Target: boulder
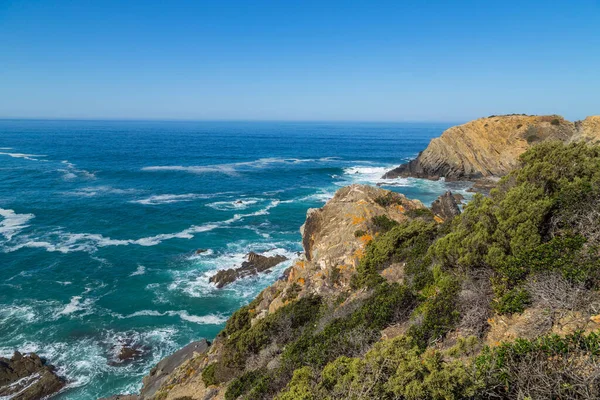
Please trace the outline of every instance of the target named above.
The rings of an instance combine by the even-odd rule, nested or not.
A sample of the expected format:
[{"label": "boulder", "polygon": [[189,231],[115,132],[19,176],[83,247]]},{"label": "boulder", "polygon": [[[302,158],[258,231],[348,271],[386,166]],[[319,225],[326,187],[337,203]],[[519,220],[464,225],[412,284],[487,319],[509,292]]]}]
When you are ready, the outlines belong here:
[{"label": "boulder", "polygon": [[53,366],[46,364],[44,360],[34,353],[23,355],[19,352],[15,352],[11,359],[4,358],[0,357],[0,398],[5,398],[15,400],[19,400],[40,399],[54,394],[63,388],[67,382],[63,379],[55,374]]},{"label": "boulder", "polygon": [[270,256],[261,255],[251,251],[247,256],[247,261],[243,262],[241,267],[237,268],[218,271],[215,275],[210,278],[209,281],[217,286],[217,288],[221,288],[239,279],[255,275],[261,272],[264,272],[284,261],[288,259],[284,256],[280,255]]},{"label": "boulder", "polygon": [[460,209],[456,200],[453,194],[449,190],[446,193],[438,197],[432,204],[431,209],[433,213],[439,217],[444,220],[451,220],[456,216],[460,214]]}]

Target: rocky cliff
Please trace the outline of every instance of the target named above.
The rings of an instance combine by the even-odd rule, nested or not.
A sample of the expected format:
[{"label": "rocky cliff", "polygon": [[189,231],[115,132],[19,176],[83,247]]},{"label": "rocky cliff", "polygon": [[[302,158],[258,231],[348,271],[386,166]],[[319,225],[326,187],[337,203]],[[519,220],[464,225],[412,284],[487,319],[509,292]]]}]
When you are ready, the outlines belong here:
[{"label": "rocky cliff", "polygon": [[597,254],[600,242],[600,147],[554,142],[529,150],[524,167],[515,169],[489,197],[476,196],[461,214],[455,195],[444,193],[429,210],[423,204],[387,190],[361,185],[342,188],[323,208],[309,210],[302,231],[304,254],[275,282],[248,305],[235,312],[210,347],[206,342],[194,343],[159,364],[144,380],[142,394],[119,399],[195,400],[274,399],[445,399],[600,398],[600,369],[597,362],[600,345],[600,265]]},{"label": "rocky cliff", "polygon": [[600,116],[591,116],[582,121],[570,122],[559,116],[503,115],[478,119],[446,130],[440,137],[432,140],[427,148],[419,154],[417,158],[386,173],[382,178],[413,177],[431,179],[435,180],[443,177],[448,180],[471,180],[504,176],[518,165],[518,157],[530,147],[542,141],[556,140],[567,142],[582,140],[592,142],[600,140]]}]

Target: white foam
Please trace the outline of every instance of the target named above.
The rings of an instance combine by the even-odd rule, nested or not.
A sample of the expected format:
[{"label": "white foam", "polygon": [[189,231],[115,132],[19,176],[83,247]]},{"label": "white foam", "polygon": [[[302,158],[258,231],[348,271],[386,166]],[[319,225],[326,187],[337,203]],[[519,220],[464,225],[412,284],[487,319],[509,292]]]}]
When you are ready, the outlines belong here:
[{"label": "white foam", "polygon": [[340,160],[336,157],[324,157],[317,159],[280,158],[261,158],[253,161],[199,166],[183,166],[179,165],[169,166],[150,166],[141,168],[144,171],[179,171],[197,174],[212,173],[218,173],[236,177],[242,170],[256,169],[260,169],[279,164],[295,164],[315,162],[332,162]]},{"label": "white foam", "polygon": [[81,311],[86,311],[86,315],[90,313],[89,308],[93,301],[94,300],[88,299],[81,302],[83,296],[73,296],[68,304],[60,311],[55,316],[63,316],[75,313]]},{"label": "white foam", "polygon": [[13,158],[19,158],[34,161],[48,161],[46,160],[41,160],[34,157],[47,157],[44,155],[29,154],[21,153],[16,153],[0,152],[0,155],[5,155],[9,156]]},{"label": "white foam", "polygon": [[11,240],[18,232],[27,227],[28,227],[27,222],[34,218],[36,216],[33,214],[17,214],[14,210],[8,209],[4,209],[0,208],[0,214],[4,219],[0,223],[0,234],[4,236],[7,240]]},{"label": "white foam", "polygon": [[131,318],[147,316],[159,317],[164,316],[177,316],[183,320],[203,325],[218,325],[226,322],[227,318],[224,315],[210,314],[203,316],[190,315],[186,310],[168,311],[161,312],[154,310],[141,310],[128,315],[123,316],[116,314],[117,318]]},{"label": "white foam", "polygon": [[99,195],[120,194],[129,194],[138,192],[136,189],[126,189],[114,188],[110,186],[98,186],[94,187],[86,187],[75,190],[70,192],[66,192],[65,194],[74,196],[83,197],[94,197]]},{"label": "white foam", "polygon": [[144,275],[146,272],[146,270],[144,266],[140,265],[138,265],[138,268],[134,272],[129,275],[131,277],[140,275]]},{"label": "white foam", "polygon": [[201,199],[209,197],[208,195],[190,193],[188,194],[172,194],[154,195],[144,199],[136,200],[131,201],[131,203],[136,203],[146,205],[158,205],[192,201],[196,199]]},{"label": "white foam", "polygon": [[91,180],[96,179],[96,176],[94,172],[90,172],[86,170],[77,168],[75,164],[72,163],[67,160],[64,160],[60,162],[65,165],[68,169],[59,169],[58,171],[63,173],[63,179],[68,180],[72,180],[80,178]]},{"label": "white foam", "polygon": [[155,246],[166,240],[175,239],[192,239],[195,234],[209,231],[226,226],[249,217],[260,216],[269,214],[269,210],[281,204],[278,200],[273,200],[264,208],[254,212],[246,214],[235,214],[232,218],[222,221],[208,223],[200,225],[193,225],[179,232],[165,234],[161,234],[137,239],[113,239],[100,234],[80,233],[67,233],[58,231],[51,233],[51,237],[57,237],[58,240],[53,243],[46,240],[34,239],[26,240],[12,247],[4,247],[4,252],[12,252],[24,248],[42,248],[49,252],[56,252],[67,253],[81,251],[92,253],[101,247],[114,246],[141,245],[139,246]]},{"label": "white foam", "polygon": [[236,210],[242,210],[247,208],[250,206],[255,204],[265,199],[255,198],[250,199],[242,199],[231,201],[221,201],[207,204],[207,206],[217,210],[223,211]]}]

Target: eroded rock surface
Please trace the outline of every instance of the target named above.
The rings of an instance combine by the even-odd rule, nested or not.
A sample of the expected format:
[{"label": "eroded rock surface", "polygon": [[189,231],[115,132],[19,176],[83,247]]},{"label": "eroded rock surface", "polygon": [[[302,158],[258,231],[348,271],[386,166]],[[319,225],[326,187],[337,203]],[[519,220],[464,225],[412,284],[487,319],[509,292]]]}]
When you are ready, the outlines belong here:
[{"label": "eroded rock surface", "polygon": [[66,383],[64,379],[55,374],[54,369],[51,365],[47,365],[39,356],[34,353],[23,355],[19,352],[15,352],[11,359],[4,358],[0,357],[0,399],[23,400],[29,400],[40,399],[56,393],[64,387]]},{"label": "eroded rock surface", "polygon": [[266,256],[251,252],[247,256],[247,261],[243,262],[241,267],[233,269],[228,269],[219,271],[208,280],[216,285],[219,289],[239,279],[255,275],[261,272],[263,272],[287,260],[285,256],[280,255],[270,256]]},{"label": "eroded rock surface", "polygon": [[436,199],[432,204],[431,209],[433,213],[439,217],[444,220],[450,220],[456,216],[460,214],[460,209],[458,205],[456,197],[449,191],[448,191]]},{"label": "eroded rock surface", "polygon": [[582,140],[593,142],[600,140],[600,116],[591,116],[582,121],[570,122],[559,116],[506,115],[483,118],[450,128],[438,138],[432,140],[428,146],[417,158],[386,173],[383,178],[410,177],[437,179],[443,177],[448,180],[473,180],[483,178],[504,176],[518,165],[518,157],[530,147],[542,141],[557,140],[568,142]]}]

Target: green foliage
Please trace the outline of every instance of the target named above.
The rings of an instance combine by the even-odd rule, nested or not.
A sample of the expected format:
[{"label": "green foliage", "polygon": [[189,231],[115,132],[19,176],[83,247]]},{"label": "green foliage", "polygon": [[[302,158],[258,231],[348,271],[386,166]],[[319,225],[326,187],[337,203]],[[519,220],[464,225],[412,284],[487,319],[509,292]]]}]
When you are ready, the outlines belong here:
[{"label": "green foliage", "polygon": [[378,204],[383,207],[388,207],[392,205],[401,204],[401,199],[398,194],[396,194],[392,192],[389,192],[384,195],[376,198],[373,200]]},{"label": "green foliage", "polygon": [[495,305],[495,310],[500,314],[520,313],[524,311],[526,307],[530,302],[530,296],[528,292],[524,289],[520,288],[514,288],[506,292],[501,295]]},{"label": "green foliage", "polygon": [[209,386],[218,384],[218,382],[215,374],[217,365],[216,363],[212,363],[205,367],[202,372],[202,379],[204,383],[207,387]]},{"label": "green foliage", "polygon": [[285,390],[274,399],[278,400],[316,400],[317,396],[315,392],[314,379],[314,375],[312,369],[308,366],[306,367],[299,368],[294,371],[293,376]]},{"label": "green foliage", "polygon": [[412,317],[414,324],[408,329],[408,335],[412,337],[417,345],[425,349],[432,341],[441,337],[454,327],[460,315],[456,309],[457,296],[460,289],[460,284],[457,279],[449,275],[442,274],[436,279],[435,283],[429,286],[423,291],[427,298],[415,311]]},{"label": "green foliage", "polygon": [[[248,323],[242,324],[243,328],[228,335],[223,345],[223,354],[219,361],[213,365],[210,377],[216,383],[229,380],[244,369],[247,358],[252,354],[256,354],[271,343],[282,345],[289,341],[293,340],[302,334],[304,328],[319,317],[322,300],[320,297],[312,297],[308,296],[293,302],[268,315],[252,326]],[[244,321],[246,317],[241,312],[235,319],[239,321]]]},{"label": "green foliage", "polygon": [[372,217],[371,222],[375,228],[376,231],[381,232],[386,232],[388,231],[397,225],[398,225],[398,222],[391,219],[385,215],[380,215]]},{"label": "green foliage", "polygon": [[560,120],[557,118],[555,118],[551,120],[551,125],[557,126],[560,125]]},{"label": "green foliage", "polygon": [[380,271],[391,262],[403,261],[408,262],[418,260],[426,254],[428,248],[437,232],[437,224],[433,222],[426,222],[422,220],[414,220],[409,222],[397,225],[378,237],[367,245],[365,254],[358,265],[356,283],[358,287],[363,285],[374,286],[382,281],[378,271]]},{"label": "green foliage", "polygon": [[429,219],[433,219],[433,214],[430,209],[424,208],[419,208],[415,209],[407,210],[405,214],[407,216],[414,219],[417,218]]},{"label": "green foliage", "polygon": [[232,380],[229,384],[225,393],[225,400],[235,400],[239,397],[245,394],[256,387],[261,381],[265,377],[265,373],[259,370],[257,371],[250,371],[245,373],[239,377]]},{"label": "green foliage", "polygon": [[597,241],[595,233],[587,230],[584,220],[593,210],[587,205],[600,196],[600,147],[586,145],[581,143],[566,145],[559,142],[546,142],[532,148],[521,156],[522,166],[501,180],[498,188],[493,190],[490,197],[477,196],[466,206],[463,214],[453,221],[450,232],[439,240],[431,247],[429,254],[436,263],[447,269],[457,269],[461,271],[489,268],[497,274],[494,280],[498,311],[522,310],[526,303],[526,297],[523,291],[513,291],[529,274],[546,270],[559,270],[569,279],[590,282],[598,275],[598,261],[590,255],[589,239]]},{"label": "green foliage", "polygon": [[492,348],[487,347],[474,359],[475,378],[478,382],[478,392],[480,398],[536,398],[573,399],[598,398],[600,394],[598,383],[597,367],[600,354],[600,336],[596,331],[586,335],[580,332],[565,336],[551,335],[532,340],[520,339]]},{"label": "green foliage", "polygon": [[319,332],[306,331],[304,335],[297,341],[287,346],[282,356],[283,363],[290,366],[310,365],[316,367],[320,367],[342,354],[349,354],[360,353],[364,346],[372,343],[379,338],[379,331],[390,324],[406,318],[413,307],[416,299],[407,287],[396,284],[383,283],[376,288],[372,296],[365,301],[359,308],[347,317],[334,319]]},{"label": "green foliage", "polygon": [[358,238],[363,236],[367,234],[367,232],[363,230],[357,230],[354,232],[354,236]]},{"label": "green foliage", "polygon": [[294,282],[287,290],[286,294],[283,298],[283,302],[295,300],[300,292],[302,288],[299,284]]},{"label": "green foliage", "polygon": [[[278,399],[282,400],[303,399],[337,399],[341,398],[384,399],[398,398],[407,399],[458,399],[473,395],[475,389],[469,367],[462,362],[449,359],[444,354],[437,351],[422,352],[409,337],[400,337],[379,343],[362,358],[340,357],[325,366],[319,376],[307,367],[297,370],[294,375],[296,379],[292,381]],[[359,392],[362,397],[356,397]]]}]

